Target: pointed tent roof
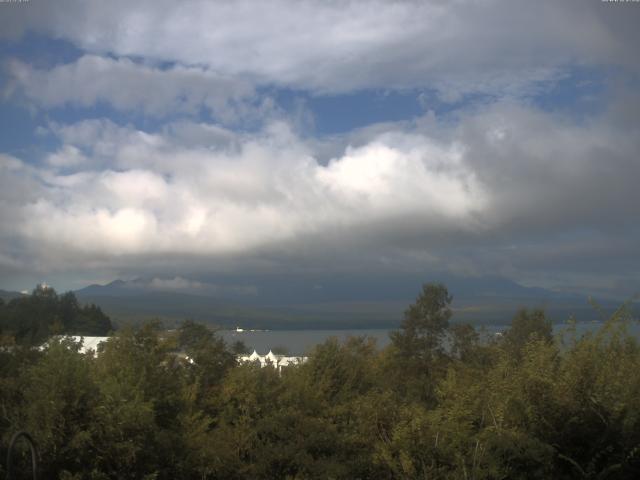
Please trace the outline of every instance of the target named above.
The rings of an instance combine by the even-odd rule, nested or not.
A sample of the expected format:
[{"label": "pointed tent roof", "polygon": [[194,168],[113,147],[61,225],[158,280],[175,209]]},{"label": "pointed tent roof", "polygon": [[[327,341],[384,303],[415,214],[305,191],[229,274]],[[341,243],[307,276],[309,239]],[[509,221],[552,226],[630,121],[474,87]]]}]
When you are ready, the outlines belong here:
[{"label": "pointed tent roof", "polygon": [[278,360],[271,350],[270,350],[266,356],[265,355],[265,359],[266,359],[274,363],[274,364],[277,363]]}]

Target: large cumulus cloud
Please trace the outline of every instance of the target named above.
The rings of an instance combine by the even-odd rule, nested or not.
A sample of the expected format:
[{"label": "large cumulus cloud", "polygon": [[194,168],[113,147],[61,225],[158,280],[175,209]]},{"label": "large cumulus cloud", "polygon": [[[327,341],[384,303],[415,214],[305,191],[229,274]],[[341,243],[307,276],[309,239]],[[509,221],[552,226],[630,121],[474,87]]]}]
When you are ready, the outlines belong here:
[{"label": "large cumulus cloud", "polygon": [[[441,144],[421,135],[396,133],[374,139],[366,145],[350,148],[326,165],[319,164],[307,146],[283,123],[270,124],[259,134],[234,137],[233,146],[216,144],[218,135],[211,136],[210,143],[185,146],[171,133],[150,134],[104,121],[89,121],[70,126],[53,128],[67,143],[51,156],[50,168],[36,170],[15,159],[3,160],[4,182],[29,181],[35,185],[28,199],[4,198],[7,208],[20,211],[18,224],[11,227],[35,244],[69,251],[65,261],[82,253],[108,256],[189,252],[202,254],[239,253],[306,234],[322,234],[326,229],[347,228],[355,224],[382,223],[399,215],[418,215],[435,223],[464,223],[472,213],[483,207],[484,195],[472,172],[460,161],[460,153],[454,145]],[[73,171],[56,169],[60,165],[74,164]],[[84,162],[75,163],[81,150]],[[65,155],[70,155],[73,161],[65,162]],[[108,166],[102,157],[107,154]]]},{"label": "large cumulus cloud", "polygon": [[[69,125],[51,124],[50,129],[63,143],[39,169],[13,158],[2,157],[2,216],[12,221],[3,223],[1,236],[21,245],[19,260],[26,265],[35,260],[50,269],[107,265],[161,265],[167,257],[191,257],[210,267],[222,258],[246,258],[263,255],[277,264],[303,262],[318,267],[345,257],[356,263],[397,262],[398,268],[422,265],[483,271],[499,271],[517,276],[533,269],[583,271],[590,260],[592,271],[635,271],[630,261],[637,253],[639,194],[634,181],[640,177],[638,127],[615,128],[618,111],[613,109],[586,123],[513,102],[504,102],[461,113],[455,124],[429,115],[412,122],[392,124],[334,138],[339,155],[320,162],[313,142],[300,137],[284,122],[273,122],[257,133],[235,133],[213,125],[181,122],[150,133],[104,120],[88,120]],[[619,255],[628,260],[625,268],[620,270]],[[619,245],[614,253],[603,247]]]}]

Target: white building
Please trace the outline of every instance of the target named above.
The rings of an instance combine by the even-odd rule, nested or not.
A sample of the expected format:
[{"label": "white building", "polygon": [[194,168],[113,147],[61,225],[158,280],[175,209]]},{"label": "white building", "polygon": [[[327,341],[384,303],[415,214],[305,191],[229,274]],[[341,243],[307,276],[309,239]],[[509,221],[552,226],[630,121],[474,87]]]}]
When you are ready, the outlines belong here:
[{"label": "white building", "polygon": [[[90,351],[93,351],[95,356],[97,356],[98,348],[99,345],[109,340],[111,337],[83,336],[62,335],[64,336],[57,336],[54,338],[67,338],[73,340],[74,343],[80,343],[79,353],[85,354]],[[42,350],[48,347],[48,341],[38,349]]]},{"label": "white building", "polygon": [[238,363],[249,363],[258,362],[262,368],[269,366],[275,368],[280,372],[283,367],[305,363],[308,359],[308,357],[302,356],[287,356],[274,354],[271,350],[265,355],[260,355],[254,350],[252,354],[238,356]]}]

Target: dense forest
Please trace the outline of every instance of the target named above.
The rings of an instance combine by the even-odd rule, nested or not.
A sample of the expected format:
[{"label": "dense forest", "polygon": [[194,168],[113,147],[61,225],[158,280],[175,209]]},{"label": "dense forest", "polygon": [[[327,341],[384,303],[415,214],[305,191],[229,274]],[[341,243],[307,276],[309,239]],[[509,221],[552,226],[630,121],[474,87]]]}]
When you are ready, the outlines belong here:
[{"label": "dense forest", "polygon": [[[29,431],[38,445],[43,478],[78,479],[640,479],[640,349],[637,339],[626,331],[631,318],[622,307],[596,332],[578,338],[572,327],[556,338],[543,312],[520,310],[503,335],[483,339],[472,326],[451,323],[451,298],[444,286],[429,283],[408,310],[389,347],[381,350],[368,338],[331,339],[313,349],[308,363],[281,371],[235,362],[235,351],[205,326],[185,321],[177,331],[165,332],[157,322],[120,329],[95,355],[78,353],[78,345],[65,338],[51,341],[46,351],[33,350],[15,338],[19,330],[6,328],[8,315],[20,308],[14,303],[3,306],[3,335],[0,350],[0,458],[5,458],[8,439],[17,429]],[[60,313],[64,297],[42,300],[67,329],[67,317]],[[32,306],[34,315],[43,315],[45,306]],[[85,317],[80,307],[74,321]],[[25,458],[20,471],[29,472]]]},{"label": "dense forest", "polygon": [[107,335],[113,328],[111,321],[98,306],[93,304],[85,305],[80,305],[74,293],[70,291],[59,296],[54,289],[43,285],[38,285],[31,294],[11,299],[6,302],[0,297],[0,335],[13,338],[16,343],[27,346],[39,345],[52,335],[61,334],[76,335],[99,336]]}]

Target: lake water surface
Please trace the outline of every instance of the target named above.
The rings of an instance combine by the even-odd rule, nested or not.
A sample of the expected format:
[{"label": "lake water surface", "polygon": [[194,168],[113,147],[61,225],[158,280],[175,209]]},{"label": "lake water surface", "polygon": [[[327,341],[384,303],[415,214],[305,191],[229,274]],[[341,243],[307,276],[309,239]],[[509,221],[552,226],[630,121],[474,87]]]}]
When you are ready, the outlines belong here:
[{"label": "lake water surface", "polygon": [[[282,348],[292,355],[301,355],[308,354],[315,345],[322,343],[332,336],[342,341],[351,336],[366,336],[374,338],[379,348],[386,347],[390,343],[389,334],[391,330],[387,329],[353,329],[351,330],[277,330],[237,332],[232,330],[223,331],[219,332],[229,344],[239,340],[244,342],[251,351],[255,350],[261,354],[266,354],[270,349]],[[599,322],[578,322],[575,327],[578,337],[589,331],[597,331],[603,324]],[[504,331],[509,326],[501,325],[486,325],[475,328],[482,334],[488,336]],[[635,336],[640,338],[640,325],[636,321],[631,327],[631,331]],[[554,333],[559,333],[567,328],[568,324],[555,324]]]}]

